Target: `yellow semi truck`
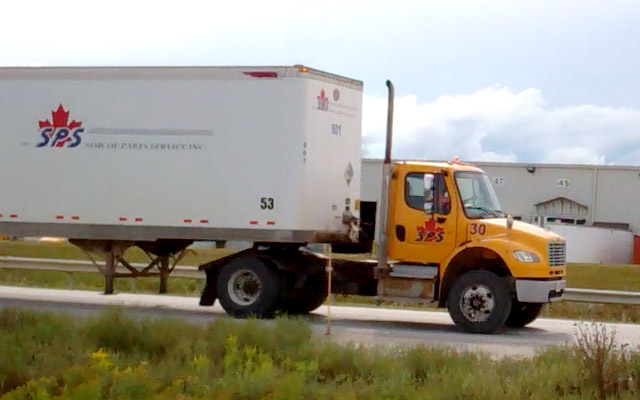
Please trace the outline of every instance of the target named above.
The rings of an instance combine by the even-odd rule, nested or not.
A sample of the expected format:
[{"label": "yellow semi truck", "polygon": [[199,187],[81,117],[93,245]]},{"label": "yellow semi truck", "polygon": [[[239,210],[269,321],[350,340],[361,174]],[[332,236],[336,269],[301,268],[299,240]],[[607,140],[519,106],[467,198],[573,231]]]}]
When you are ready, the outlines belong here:
[{"label": "yellow semi truck", "polygon": [[[390,163],[394,88],[389,84],[388,126],[383,188],[378,221],[363,212],[360,193],[363,82],[299,65],[291,66],[184,67],[0,68],[0,177],[6,190],[0,191],[0,235],[65,237],[88,252],[104,257],[105,293],[113,293],[115,276],[160,276],[160,291],[164,293],[172,265],[193,241],[250,241],[252,248],[200,266],[206,273],[206,284],[200,300],[201,305],[219,303],[230,315],[268,317],[280,312],[295,314],[313,311],[327,299],[329,282],[334,293],[374,296],[399,302],[434,302],[449,309],[454,322],[469,332],[496,332],[504,326],[523,326],[535,319],[544,303],[561,298],[565,284],[565,243],[561,237],[533,226],[513,221],[503,214],[487,177],[478,168],[458,163]],[[377,224],[378,259],[374,261],[335,260],[330,270],[327,258],[310,250],[310,244],[356,244],[352,251],[370,250],[372,237],[361,233]],[[147,267],[138,269],[124,258],[126,248],[140,246],[152,258]],[[118,264],[126,267],[127,274],[115,271]]]},{"label": "yellow semi truck", "polygon": [[381,245],[380,259],[390,259],[379,266],[377,294],[386,299],[402,302],[411,300],[425,302],[437,301],[440,306],[447,307],[454,322],[470,332],[492,332],[503,326],[521,327],[533,321],[547,302],[559,299],[565,287],[565,242],[560,236],[536,226],[514,220],[503,213],[489,179],[483,171],[473,166],[455,162],[442,163],[398,162],[390,165],[388,226],[386,230],[386,245]]}]

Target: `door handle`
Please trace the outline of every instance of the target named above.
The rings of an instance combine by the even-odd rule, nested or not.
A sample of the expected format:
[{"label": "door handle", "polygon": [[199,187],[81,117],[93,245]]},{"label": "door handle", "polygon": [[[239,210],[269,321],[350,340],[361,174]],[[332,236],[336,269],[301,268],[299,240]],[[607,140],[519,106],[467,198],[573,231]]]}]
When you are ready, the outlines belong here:
[{"label": "door handle", "polygon": [[446,218],[444,217],[439,217],[436,219],[437,223],[442,223],[446,222]]},{"label": "door handle", "polygon": [[406,230],[404,226],[402,225],[396,225],[395,228],[396,237],[400,242],[404,242],[406,239]]}]

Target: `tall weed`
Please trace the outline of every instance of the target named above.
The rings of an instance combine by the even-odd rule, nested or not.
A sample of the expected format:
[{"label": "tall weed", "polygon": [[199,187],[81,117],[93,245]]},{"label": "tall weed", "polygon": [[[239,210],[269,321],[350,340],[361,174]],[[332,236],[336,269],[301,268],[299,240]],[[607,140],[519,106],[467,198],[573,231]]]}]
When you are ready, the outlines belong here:
[{"label": "tall weed", "polygon": [[628,391],[632,388],[633,380],[633,371],[630,367],[631,356],[627,344],[618,345],[616,339],[616,331],[608,329],[604,324],[593,323],[588,325],[579,324],[577,335],[578,343],[575,349],[576,356],[587,373],[588,378],[595,386],[597,395],[599,399],[617,398],[624,392]]},{"label": "tall weed", "polygon": [[220,318],[205,326],[168,319],[135,319],[118,310],[109,310],[96,317],[84,320],[59,315],[11,310],[2,310],[0,316],[0,398],[13,399],[297,399],[313,400],[338,399],[403,399],[579,399],[583,398],[636,399],[640,397],[640,355],[628,347],[614,346],[613,333],[594,327],[579,330],[577,346],[548,349],[529,359],[494,359],[486,355],[422,346],[412,348],[373,347],[354,345],[341,345],[314,337],[308,325],[301,320],[282,318],[269,322]]}]

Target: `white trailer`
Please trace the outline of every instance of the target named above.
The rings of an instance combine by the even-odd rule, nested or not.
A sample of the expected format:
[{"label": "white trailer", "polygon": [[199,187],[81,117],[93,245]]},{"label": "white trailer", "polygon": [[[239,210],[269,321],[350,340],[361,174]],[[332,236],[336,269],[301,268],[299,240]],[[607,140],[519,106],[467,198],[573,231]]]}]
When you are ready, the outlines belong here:
[{"label": "white trailer", "polygon": [[0,68],[0,218],[0,233],[13,236],[65,236],[87,250],[107,252],[107,293],[112,291],[113,270],[125,249],[134,244],[159,256],[149,267],[160,266],[161,277],[168,273],[166,256],[179,252],[194,240],[245,240],[270,243],[338,242],[356,238],[360,176],[362,82],[303,67],[253,67]]},{"label": "white trailer", "polygon": [[195,68],[0,68],[0,179],[5,190],[0,191],[0,232],[17,236],[58,236],[81,239],[152,241],[160,239],[214,240],[218,239],[293,242],[343,240],[349,233],[347,220],[358,217],[354,206],[360,192],[360,170],[362,82],[301,67],[207,67]]}]

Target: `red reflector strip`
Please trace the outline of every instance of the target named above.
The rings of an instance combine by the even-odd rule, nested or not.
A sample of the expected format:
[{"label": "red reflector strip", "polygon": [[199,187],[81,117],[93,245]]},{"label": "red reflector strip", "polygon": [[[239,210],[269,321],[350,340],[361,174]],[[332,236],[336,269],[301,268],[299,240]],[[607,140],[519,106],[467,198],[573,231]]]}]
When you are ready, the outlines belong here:
[{"label": "red reflector strip", "polygon": [[250,224],[253,225],[257,225],[258,223],[258,221],[250,221]]},{"label": "red reflector strip", "polygon": [[18,218],[18,215],[16,214],[12,214],[11,213],[10,218]]},{"label": "red reflector strip", "polygon": [[267,221],[267,225],[275,225],[275,221]]},{"label": "red reflector strip", "polygon": [[56,215],[56,219],[59,220],[65,219],[64,218],[64,216],[60,215]]},{"label": "red reflector strip", "polygon": [[120,216],[119,221],[123,221],[123,222],[127,221],[127,218],[125,217],[121,217]]},{"label": "red reflector strip", "polygon": [[259,78],[277,78],[278,76],[277,72],[273,71],[250,71],[248,72],[244,72],[244,74],[252,77]]},{"label": "red reflector strip", "polygon": [[207,219],[202,219],[201,218],[200,223],[206,224],[209,223],[209,220]]},{"label": "red reflector strip", "polygon": [[79,217],[77,216],[72,216],[71,219],[74,220],[79,220]]},{"label": "red reflector strip", "polygon": [[184,219],[184,223],[192,223],[192,219]]},{"label": "red reflector strip", "polygon": [[135,222],[142,222],[143,220],[143,218],[137,217],[135,218]]}]

